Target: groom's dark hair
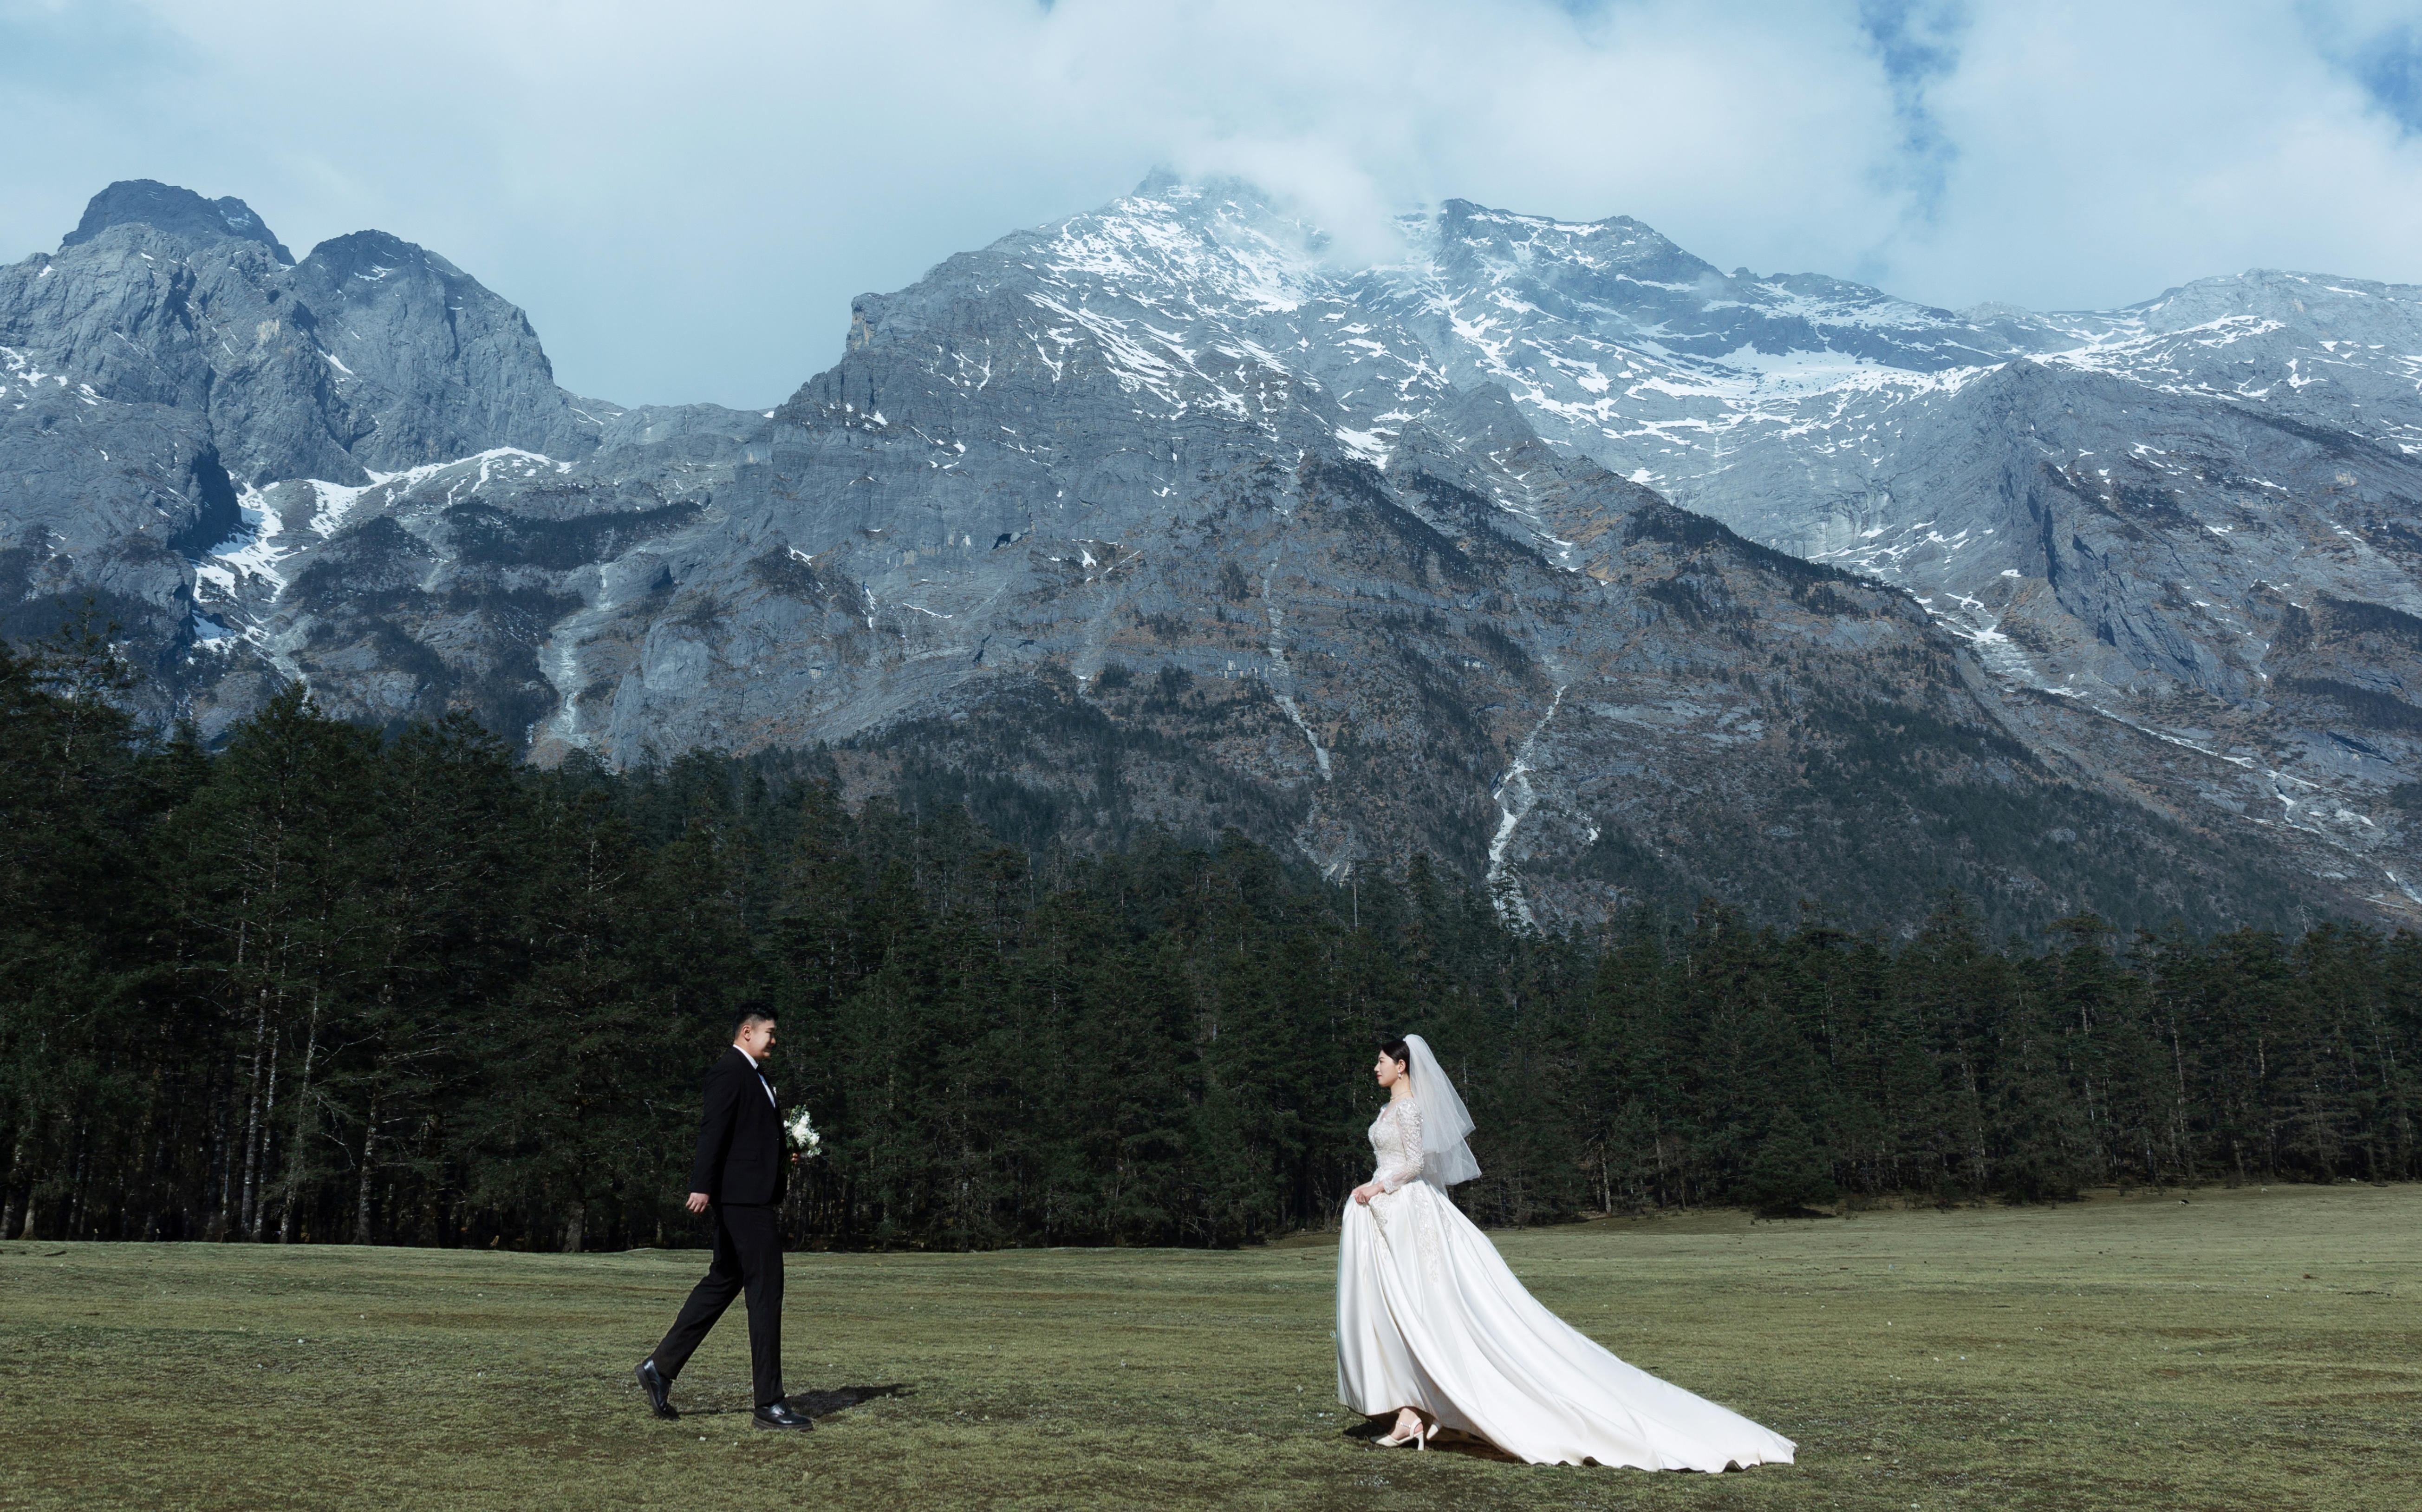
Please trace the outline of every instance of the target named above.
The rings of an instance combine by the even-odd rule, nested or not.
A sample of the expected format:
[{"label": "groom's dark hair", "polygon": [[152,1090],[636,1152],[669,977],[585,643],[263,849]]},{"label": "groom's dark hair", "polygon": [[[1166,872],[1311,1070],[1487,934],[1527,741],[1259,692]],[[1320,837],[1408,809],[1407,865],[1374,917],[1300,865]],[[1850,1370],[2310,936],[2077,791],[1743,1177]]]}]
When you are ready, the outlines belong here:
[{"label": "groom's dark hair", "polygon": [[731,1032],[735,1037],[750,1023],[756,1021],[778,1022],[778,1016],[773,1007],[761,1000],[753,1000],[743,1004],[735,1013],[732,1019]]},{"label": "groom's dark hair", "polygon": [[1408,1046],[1405,1038],[1396,1038],[1385,1042],[1381,1047],[1381,1053],[1409,1068],[1410,1054]]}]

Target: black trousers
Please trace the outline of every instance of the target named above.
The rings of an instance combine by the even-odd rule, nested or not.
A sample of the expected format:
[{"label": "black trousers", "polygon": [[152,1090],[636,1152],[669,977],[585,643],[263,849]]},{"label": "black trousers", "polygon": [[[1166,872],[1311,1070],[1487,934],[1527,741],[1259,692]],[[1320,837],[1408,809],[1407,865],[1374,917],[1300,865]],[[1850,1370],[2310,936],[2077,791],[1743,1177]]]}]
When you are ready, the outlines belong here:
[{"label": "black trousers", "polygon": [[783,1285],[783,1262],[774,1206],[715,1204],[711,1209],[716,1236],[711,1268],[687,1299],[672,1326],[651,1358],[668,1381],[673,1379],[734,1299],[746,1291],[755,1402],[761,1408],[782,1399],[780,1330]]}]

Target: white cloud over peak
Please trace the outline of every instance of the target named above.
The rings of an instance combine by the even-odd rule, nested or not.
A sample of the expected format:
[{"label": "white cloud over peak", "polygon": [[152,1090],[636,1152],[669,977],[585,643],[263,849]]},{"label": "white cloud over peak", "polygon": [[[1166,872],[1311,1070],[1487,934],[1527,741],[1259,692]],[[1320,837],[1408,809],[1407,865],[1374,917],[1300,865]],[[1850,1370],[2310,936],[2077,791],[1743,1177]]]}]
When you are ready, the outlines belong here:
[{"label": "white cloud over peak", "polygon": [[1649,0],[1565,5],[1540,0],[1230,0],[1223,4],[1104,0],[657,5],[451,0],[349,11],[294,0],[0,0],[0,126],[46,149],[12,160],[0,203],[0,257],[50,247],[106,181],[145,176],[246,198],[293,247],[371,225],[432,246],[529,310],[568,386],[630,402],[706,399],[763,406],[835,358],[852,292],[904,284],[950,253],[1113,197],[1156,165],[1251,177],[1314,208],[1352,250],[1376,255],[1387,212],[1452,196],[1568,219],[1633,213],[1715,263],[1856,276],[1938,305],[2001,299],[2043,307],[2130,303],[2191,277],[2268,264],[2422,281],[2422,144],[2398,99],[2401,14],[2373,2],[1960,5],[1948,0],[1866,0],[1719,8]]}]

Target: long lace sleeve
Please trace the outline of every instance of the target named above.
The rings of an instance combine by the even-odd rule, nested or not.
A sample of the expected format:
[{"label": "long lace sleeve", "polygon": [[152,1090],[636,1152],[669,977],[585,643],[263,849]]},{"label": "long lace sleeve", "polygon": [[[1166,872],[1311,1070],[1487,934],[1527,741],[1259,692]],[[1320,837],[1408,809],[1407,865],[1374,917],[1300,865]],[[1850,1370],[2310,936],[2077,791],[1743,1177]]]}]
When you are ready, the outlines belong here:
[{"label": "long lace sleeve", "polygon": [[1384,1190],[1391,1193],[1421,1175],[1423,1168],[1423,1135],[1420,1110],[1414,1099],[1405,1098],[1391,1103],[1389,1112],[1395,1119],[1396,1149],[1382,1161],[1377,1177]]}]

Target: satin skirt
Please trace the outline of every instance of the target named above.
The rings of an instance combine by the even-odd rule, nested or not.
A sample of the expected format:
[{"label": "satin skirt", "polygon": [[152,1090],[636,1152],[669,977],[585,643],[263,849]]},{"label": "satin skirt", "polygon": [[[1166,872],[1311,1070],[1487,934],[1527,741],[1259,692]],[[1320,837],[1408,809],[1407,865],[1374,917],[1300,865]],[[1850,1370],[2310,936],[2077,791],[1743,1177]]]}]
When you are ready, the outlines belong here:
[{"label": "satin skirt", "polygon": [[1522,1287],[1488,1239],[1438,1188],[1418,1179],[1364,1205],[1346,1203],[1340,1253],[1337,1310],[1339,1398],[1345,1407],[1371,1417],[1413,1406],[1443,1426],[1479,1437],[1527,1461],[1713,1472],[1793,1459],[1793,1442],[1724,1408],[1630,1366],[1551,1313]]}]

